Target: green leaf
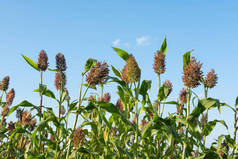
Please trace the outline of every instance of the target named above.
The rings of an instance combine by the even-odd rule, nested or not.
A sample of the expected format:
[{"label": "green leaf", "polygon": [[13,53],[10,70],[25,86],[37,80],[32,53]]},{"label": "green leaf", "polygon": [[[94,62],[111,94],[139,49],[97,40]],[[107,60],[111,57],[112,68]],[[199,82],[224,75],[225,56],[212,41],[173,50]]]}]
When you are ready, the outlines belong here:
[{"label": "green leaf", "polygon": [[238,98],[237,96],[235,105],[238,106]]},{"label": "green leaf", "polygon": [[82,85],[86,86],[84,87],[88,87],[92,89],[97,90],[96,86],[88,85],[87,83]]},{"label": "green leaf", "polygon": [[[51,98],[56,99],[54,94],[51,90],[47,89],[44,89],[42,94],[46,96]],[[40,89],[36,89],[32,92],[40,92]]]},{"label": "green leaf", "polygon": [[111,65],[112,70],[117,77],[121,78],[121,72],[119,71]]},{"label": "green leaf", "polygon": [[39,108],[26,100],[25,100],[23,101],[17,105],[12,107],[9,111],[8,115],[9,115],[13,112],[19,107],[21,106],[24,107],[32,107],[36,109],[37,109]]},{"label": "green leaf", "polygon": [[207,109],[209,109],[213,108],[217,106],[220,106],[220,103],[218,99],[208,98],[206,99],[204,99],[200,100],[201,104]]},{"label": "green leaf", "polygon": [[97,106],[98,104],[103,110],[104,108],[107,112],[111,113],[114,113],[119,114],[118,108],[113,104],[112,103],[104,102],[97,102]]},{"label": "green leaf", "polygon": [[184,71],[186,67],[190,60],[190,55],[193,50],[186,52],[183,56],[183,69]]},{"label": "green leaf", "polygon": [[113,47],[113,48],[116,52],[123,60],[127,61],[127,60],[130,56],[130,54],[129,54],[125,51],[121,49]]},{"label": "green leaf", "polygon": [[151,87],[151,85],[152,81],[150,80],[143,80],[140,88],[139,93],[140,94],[144,97],[146,96],[147,92]]},{"label": "green leaf", "polygon": [[202,130],[202,134],[206,136],[207,136],[211,133],[215,126],[216,126],[217,122],[221,123],[222,125],[226,127],[227,131],[228,130],[228,126],[226,124],[223,120],[212,120],[214,121],[210,121],[204,125],[204,129]]},{"label": "green leaf", "polygon": [[166,36],[165,38],[162,45],[160,49],[160,51],[165,57],[167,50],[167,45]]},{"label": "green leaf", "polygon": [[97,62],[97,60],[90,58],[86,61],[86,63],[84,68],[84,72],[81,74],[83,75],[87,73]]},{"label": "green leaf", "polygon": [[22,54],[22,56],[25,60],[30,66],[38,71],[40,71],[38,67],[37,63],[36,63],[31,59],[29,57],[25,56]]},{"label": "green leaf", "polygon": [[128,151],[123,149],[118,145],[115,143],[115,144],[117,148],[121,155],[122,154],[126,154],[129,159],[132,159],[133,157],[132,153]]}]

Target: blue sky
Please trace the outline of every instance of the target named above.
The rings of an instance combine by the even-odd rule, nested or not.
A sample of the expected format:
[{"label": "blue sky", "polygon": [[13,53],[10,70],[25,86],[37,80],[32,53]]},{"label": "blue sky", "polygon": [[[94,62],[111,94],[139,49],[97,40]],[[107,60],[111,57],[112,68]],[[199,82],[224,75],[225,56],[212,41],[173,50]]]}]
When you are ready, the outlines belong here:
[{"label": "blue sky", "polygon": [[[233,106],[237,93],[238,87],[237,82],[238,76],[237,71],[238,65],[237,61],[238,57],[237,36],[238,38],[238,18],[237,13],[238,1],[234,0],[196,0],[164,1],[152,0],[148,1],[130,0],[110,1],[106,0],[96,1],[68,1],[52,0],[30,1],[24,0],[20,1],[15,0],[11,1],[0,1],[0,17],[1,21],[0,28],[0,79],[8,74],[11,78],[11,83],[10,87],[14,87],[16,91],[15,105],[26,98],[33,103],[37,104],[39,101],[38,94],[33,94],[32,90],[36,88],[39,82],[39,73],[28,67],[20,55],[23,54],[37,61],[38,54],[41,49],[45,49],[49,58],[49,63],[51,68],[55,68],[55,56],[58,52],[62,52],[66,58],[68,67],[67,74],[67,86],[70,91],[72,99],[76,99],[78,94],[78,87],[80,83],[80,76],[87,58],[92,57],[101,61],[105,61],[109,64],[121,69],[124,63],[112,49],[112,46],[118,47],[124,49],[135,56],[139,65],[142,69],[142,79],[152,79],[153,83],[151,93],[154,99],[157,88],[157,78],[152,69],[154,52],[159,49],[164,37],[167,36],[168,48],[166,60],[166,73],[162,76],[162,80],[170,79],[174,86],[174,90],[171,96],[171,100],[176,99],[183,85],[181,80],[182,72],[182,55],[187,51],[194,49],[193,55],[203,63],[203,70],[204,74],[214,68],[219,77],[218,85],[214,89],[209,91],[209,96],[217,98]],[[210,112],[210,119],[221,119],[225,120],[230,128],[230,133],[232,133],[233,115],[228,109],[224,108],[221,116],[216,110]],[[44,82],[50,89],[55,90],[54,85],[54,73],[48,71],[44,75]],[[227,132],[223,127],[218,126],[212,135],[211,139],[218,134]],[[115,86],[109,84],[105,90],[110,92],[115,91]],[[166,112],[174,112],[176,107],[167,105]],[[202,86],[195,90],[201,97],[203,93]],[[51,104],[54,106],[55,103],[49,99],[45,104]],[[116,102],[117,96],[113,93],[114,100]]]}]

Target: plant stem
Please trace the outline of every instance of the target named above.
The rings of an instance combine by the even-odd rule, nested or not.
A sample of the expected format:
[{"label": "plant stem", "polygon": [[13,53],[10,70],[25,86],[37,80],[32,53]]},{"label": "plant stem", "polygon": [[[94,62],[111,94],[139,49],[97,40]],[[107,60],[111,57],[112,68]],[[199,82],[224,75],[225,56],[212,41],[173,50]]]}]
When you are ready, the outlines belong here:
[{"label": "plant stem", "polygon": [[135,92],[135,96],[137,101],[136,100],[135,106],[136,120],[136,129],[135,144],[136,144],[135,153],[136,153],[135,158],[137,159],[137,154],[138,156],[137,152],[138,138],[138,116],[139,118],[138,109],[138,94],[136,84],[134,81]]},{"label": "plant stem", "polygon": [[[205,116],[204,115],[205,123],[206,124],[208,120],[208,109],[206,109]],[[206,87],[204,87],[204,91],[205,99],[207,99],[208,92],[208,88]],[[203,138],[204,146],[205,146],[206,141],[206,137],[204,134]]]},{"label": "plant stem", "polygon": [[160,105],[159,92],[161,85],[160,73],[159,75],[158,73],[158,100],[157,98],[158,102],[158,111],[157,109],[158,113],[158,116],[160,116]]},{"label": "plant stem", "polygon": [[167,99],[165,99],[163,104],[161,114],[161,118],[163,115],[164,108],[166,100]]},{"label": "plant stem", "polygon": [[[82,102],[84,98],[89,87],[89,84],[87,87],[84,93],[82,98],[81,99],[82,88],[83,82],[82,80],[80,87],[79,99],[77,100],[79,101],[78,104],[77,112],[75,121],[73,127],[73,131],[72,132],[74,133],[76,126],[78,118],[79,113],[78,112],[80,108]],[[69,157],[69,153],[71,148],[72,139],[71,138],[69,145],[68,151],[67,152],[66,159],[70,158]]]},{"label": "plant stem", "polygon": [[[43,93],[44,89],[43,91],[39,90],[40,92],[40,115],[39,119],[41,122],[42,112],[42,107],[43,97]],[[40,72],[40,86],[42,89],[43,79],[42,81],[43,76],[43,72],[41,70]],[[39,131],[39,150],[41,153],[41,131]]]},{"label": "plant stem", "polygon": [[188,122],[190,111],[190,88],[187,88],[187,92],[186,90],[187,94],[187,106],[186,121],[186,132],[185,141],[183,147],[182,159],[185,159],[186,157],[186,149],[188,141],[187,142],[188,135],[189,121]]},{"label": "plant stem", "polygon": [[[234,139],[233,139],[235,143],[234,145],[236,145],[236,141],[237,131],[237,109],[235,105],[234,119]],[[234,159],[235,152],[236,146],[233,147],[232,155],[232,159]]]}]

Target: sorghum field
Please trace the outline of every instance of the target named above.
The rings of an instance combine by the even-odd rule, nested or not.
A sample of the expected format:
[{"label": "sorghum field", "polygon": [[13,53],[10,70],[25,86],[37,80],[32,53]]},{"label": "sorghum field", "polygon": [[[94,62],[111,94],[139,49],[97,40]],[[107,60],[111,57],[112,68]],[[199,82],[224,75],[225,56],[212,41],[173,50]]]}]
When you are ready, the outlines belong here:
[{"label": "sorghum field", "polygon": [[[70,99],[70,93],[67,89],[67,66],[65,58],[63,54],[59,53],[55,56],[56,64],[50,64],[51,67],[55,66],[55,68],[49,68],[47,53],[42,49],[39,54],[38,60],[34,60],[26,55],[22,55],[22,60],[26,60],[27,69],[35,69],[39,74],[39,84],[37,89],[31,88],[39,94],[39,103],[31,103],[28,98],[16,105],[12,105],[15,95],[15,91],[20,95],[20,90],[14,90],[11,86],[9,76],[3,77],[0,84],[1,95],[0,100],[1,109],[0,136],[0,154],[1,158],[36,159],[50,158],[63,159],[111,159],[115,158],[122,159],[126,158],[133,159],[157,159],[161,158],[166,159],[183,159],[187,158],[200,159],[204,158],[211,159],[231,159],[238,158],[238,147],[236,143],[237,123],[237,112],[238,98],[234,98],[234,105],[229,105],[214,97],[209,97],[209,90],[216,86],[218,79],[214,69],[206,74],[202,72],[203,67],[198,58],[192,56],[192,52],[186,52],[181,59],[183,62],[183,73],[181,79],[185,86],[181,89],[176,101],[171,101],[167,100],[171,92],[174,91],[172,83],[168,80],[162,82],[161,78],[166,71],[166,62],[167,43],[165,38],[160,49],[155,52],[154,57],[153,70],[159,79],[145,80],[141,75],[141,67],[137,64],[136,57],[119,48],[113,48],[119,59],[125,61],[124,67],[120,68],[116,68],[107,64],[107,62],[100,61],[90,58],[85,62],[85,66],[82,70],[79,90],[78,99]],[[209,111],[213,109],[218,109],[222,115],[221,107],[226,107],[232,110],[234,117],[234,127],[233,134],[220,136],[210,144],[206,144],[206,138],[210,135],[217,123],[224,125],[224,129],[228,129],[225,121],[221,120],[209,120]],[[50,90],[44,83],[43,78],[45,71],[51,71],[55,76],[55,90]],[[118,99],[116,103],[110,103],[110,94],[104,91],[108,83],[113,83],[117,88]],[[57,112],[53,111],[53,106],[42,104],[51,98],[58,104]],[[201,87],[205,90],[202,98],[196,95],[194,91],[195,87]],[[168,116],[164,112],[168,104],[177,108],[177,112],[170,112]],[[150,98],[149,93],[151,89],[157,89],[156,99]],[[11,114],[16,115],[16,120],[8,122],[7,118]],[[151,82],[157,83],[158,88],[151,88]],[[68,120],[71,115],[74,115],[73,122]],[[109,76],[109,71],[113,72],[114,76]],[[89,92],[96,92],[95,95],[89,95]]]}]

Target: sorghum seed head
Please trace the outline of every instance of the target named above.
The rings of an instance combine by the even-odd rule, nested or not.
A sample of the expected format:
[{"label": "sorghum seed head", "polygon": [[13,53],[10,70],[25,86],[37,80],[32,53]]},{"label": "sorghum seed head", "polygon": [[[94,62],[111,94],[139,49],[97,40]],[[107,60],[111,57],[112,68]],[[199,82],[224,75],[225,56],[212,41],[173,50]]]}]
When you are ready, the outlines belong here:
[{"label": "sorghum seed head", "polygon": [[66,95],[65,100],[69,101],[70,99],[69,93],[67,88],[64,88],[64,90],[66,93]]},{"label": "sorghum seed head", "polygon": [[165,56],[158,50],[155,55],[154,58],[154,63],[153,68],[155,73],[159,74],[163,74],[165,71]]},{"label": "sorghum seed head", "polygon": [[58,53],[55,58],[56,58],[56,67],[58,71],[65,71],[67,67],[66,65],[66,61],[64,55],[62,53]]},{"label": "sorghum seed head", "polygon": [[112,127],[111,130],[110,135],[111,135],[115,136],[117,133],[117,127]]},{"label": "sorghum seed head", "polygon": [[136,121],[137,119],[135,114],[132,121],[133,124],[136,124]]},{"label": "sorghum seed head", "polygon": [[108,78],[109,71],[108,66],[106,62],[100,63],[101,62],[97,62],[90,70],[86,78],[86,82],[87,81],[89,85],[94,86],[100,83],[102,84],[106,82]]},{"label": "sorghum seed head", "polygon": [[29,128],[28,126],[29,131],[33,131],[35,128],[36,124],[36,120],[34,119],[35,120],[31,120],[29,124]]},{"label": "sorghum seed head", "polygon": [[12,89],[7,93],[6,98],[6,105],[9,105],[9,107],[12,103],[15,96],[15,92],[14,89]]},{"label": "sorghum seed head", "polygon": [[16,118],[21,119],[23,110],[20,108],[18,108],[16,112]]},{"label": "sorghum seed head", "polygon": [[119,100],[118,98],[116,105],[116,106],[120,112],[123,112],[123,105],[120,98]]},{"label": "sorghum seed head", "polygon": [[184,85],[190,88],[194,88],[200,85],[200,80],[202,77],[202,72],[201,70],[202,64],[199,63],[201,62],[197,62],[195,58],[196,57],[192,57],[190,60],[190,61],[185,68],[184,71],[182,79],[184,83]]},{"label": "sorghum seed head", "polygon": [[11,132],[15,129],[15,123],[11,121],[8,125],[8,130],[10,136]]},{"label": "sorghum seed head", "polygon": [[109,93],[105,93],[103,97],[103,101],[106,102],[110,102],[111,97]]},{"label": "sorghum seed head", "polygon": [[85,135],[82,128],[80,127],[79,127],[74,131],[73,138],[73,143],[75,148],[79,148],[78,147],[83,144],[83,141],[85,137]]},{"label": "sorghum seed head", "polygon": [[95,96],[91,95],[90,96],[88,99],[88,101],[95,101],[96,100]]},{"label": "sorghum seed head", "polygon": [[30,123],[31,119],[31,113],[27,111],[23,111],[25,112],[22,112],[22,116],[20,120],[20,123],[24,126]]},{"label": "sorghum seed head", "polygon": [[150,108],[148,107],[147,106],[146,110],[149,116],[152,117],[154,116]]},{"label": "sorghum seed head", "polygon": [[148,124],[149,123],[145,120],[141,120],[141,128],[144,129],[142,128]]},{"label": "sorghum seed head", "polygon": [[173,87],[171,82],[168,80],[167,79],[164,83],[164,87],[165,85],[168,89],[168,93],[167,96],[169,96],[172,91],[172,87]]},{"label": "sorghum seed head", "polygon": [[182,104],[186,104],[187,102],[187,92],[185,88],[183,88],[180,92],[179,99]]},{"label": "sorghum seed head", "polygon": [[205,87],[212,88],[215,86],[216,86],[218,78],[216,73],[215,75],[215,71],[213,68],[207,75],[204,81],[204,83]]},{"label": "sorghum seed head", "polygon": [[177,112],[180,116],[182,114],[184,105],[183,104],[179,104],[177,107]]},{"label": "sorghum seed head", "polygon": [[2,110],[1,114],[4,119],[8,114],[9,110],[9,105],[6,104],[2,109]]},{"label": "sorghum seed head", "polygon": [[129,82],[129,81],[127,77],[126,68],[127,70],[127,65],[125,65],[122,70],[121,78],[127,85]]},{"label": "sorghum seed head", "polygon": [[179,129],[179,133],[182,134],[184,133],[183,127],[182,127]]},{"label": "sorghum seed head", "polygon": [[126,83],[127,83],[127,79],[129,83],[133,83],[138,81],[140,80],[141,72],[141,71],[133,55],[132,55],[127,59],[126,64],[124,67],[124,71],[122,73],[122,80],[123,78]]},{"label": "sorghum seed head", "polygon": [[1,88],[0,86],[1,90],[6,91],[8,89],[10,77],[8,76],[7,76],[3,78],[1,84]]},{"label": "sorghum seed head", "polygon": [[55,141],[55,139],[54,135],[51,135],[50,138],[51,141]]},{"label": "sorghum seed head", "polygon": [[39,54],[38,61],[37,65],[38,63],[38,67],[41,71],[45,71],[48,67],[48,57],[45,51],[43,50],[41,50]]},{"label": "sorghum seed head", "polygon": [[55,77],[55,82],[56,90],[59,90],[64,89],[64,88],[66,84],[66,76],[64,72],[56,72]]},{"label": "sorghum seed head", "polygon": [[63,115],[64,115],[66,111],[65,110],[64,106],[61,106],[60,110],[60,114]]}]

